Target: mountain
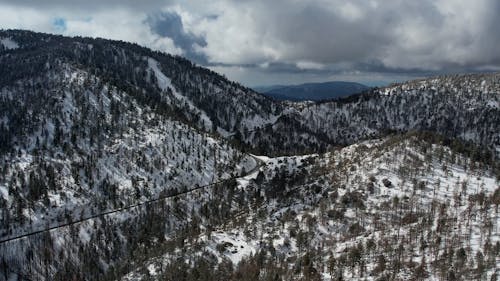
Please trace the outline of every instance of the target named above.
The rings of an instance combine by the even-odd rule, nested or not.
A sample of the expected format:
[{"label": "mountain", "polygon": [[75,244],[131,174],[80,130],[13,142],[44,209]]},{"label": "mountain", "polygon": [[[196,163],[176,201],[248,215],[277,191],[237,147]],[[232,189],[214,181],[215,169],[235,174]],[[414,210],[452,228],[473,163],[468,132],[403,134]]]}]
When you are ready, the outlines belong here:
[{"label": "mountain", "polygon": [[[207,280],[268,280],[278,276],[286,280],[305,278],[297,280],[420,280],[458,277],[468,280],[480,277],[495,280],[499,264],[498,253],[500,242],[496,228],[499,222],[496,214],[500,197],[499,179],[488,164],[474,161],[469,155],[442,143],[440,139],[427,134],[405,134],[375,140],[365,141],[324,154],[295,157],[261,158],[266,164],[260,172],[239,180],[239,187],[243,191],[242,200],[231,203],[232,216],[224,224],[210,232],[200,233],[190,239],[189,246],[179,253],[168,252],[156,255],[142,264],[139,268],[127,274],[123,280],[136,280],[145,277],[162,280],[175,280],[178,275],[194,281],[201,271]],[[191,257],[187,263],[185,257]]]},{"label": "mountain", "polygon": [[369,89],[370,88],[359,83],[352,82],[334,81],[335,82],[312,83],[308,83],[297,85],[284,86],[256,87],[256,91],[273,98],[277,100],[304,101],[309,100],[314,101],[334,99],[348,96],[354,94],[360,93]]},{"label": "mountain", "polygon": [[[173,81],[164,74],[159,62],[147,54],[168,61],[170,67],[187,67],[194,73],[198,69],[182,59],[158,54],[134,45],[118,42],[64,37],[20,31],[7,31],[0,34],[19,47],[6,49],[1,53],[0,126],[0,192],[2,259],[10,270],[22,271],[24,265],[35,261],[24,253],[39,252],[36,238],[27,244],[15,245],[25,233],[34,233],[63,225],[95,225],[103,213],[113,214],[119,209],[121,216],[116,218],[116,223],[132,218],[137,219],[149,209],[140,209],[148,202],[156,202],[158,198],[171,197],[217,183],[224,184],[226,180],[255,169],[258,163],[252,156],[242,153],[216,134],[208,133],[225,130],[214,125],[218,117],[209,118],[204,110],[194,106],[195,102],[178,93]],[[95,232],[82,228],[69,236],[60,232],[60,242],[68,245],[58,258],[51,260],[51,264],[65,262],[81,265],[80,257],[86,253],[85,245]],[[206,94],[215,97],[225,90],[230,91],[235,84],[217,80],[220,76],[214,75],[210,80],[198,78],[193,74],[189,78],[178,76],[186,92],[196,92],[202,85]],[[136,235],[137,229],[127,234],[123,228],[119,231],[122,238],[112,243],[119,243],[120,251],[131,250],[126,241],[135,241],[129,235]],[[256,98],[242,103],[241,116],[252,111],[264,97],[254,94]],[[34,266],[28,275],[36,279],[57,274],[55,270],[42,273],[40,267]],[[243,119],[235,115],[233,120],[224,119],[222,127]],[[190,79],[208,81],[193,86]],[[65,258],[71,251],[79,253],[72,259]],[[229,105],[216,112],[222,116]],[[116,259],[111,257],[104,262],[109,265]],[[11,252],[12,247],[20,247],[18,252]],[[199,75],[211,75],[205,69]],[[71,243],[77,235],[80,239],[77,243]],[[3,276],[7,280],[10,273],[6,271]],[[100,250],[94,255],[104,256]],[[226,100],[234,99],[228,94]]]},{"label": "mountain", "polygon": [[427,131],[442,134],[451,138],[482,145],[498,156],[500,152],[500,125],[499,74],[474,74],[445,76],[397,84],[384,88],[376,88],[360,94],[336,100],[312,103],[292,103],[272,125],[262,127],[242,135],[241,139],[262,154],[275,155],[277,151],[287,155],[305,152],[325,151],[337,145],[348,145],[364,139],[383,136],[392,132]]},{"label": "mountain", "polygon": [[270,86],[258,86],[252,87],[252,89],[259,93],[265,94],[266,92],[271,91],[275,89],[278,89],[283,88],[288,86],[286,85],[272,85]]},{"label": "mountain", "polygon": [[315,102],[276,101],[186,60],[121,41],[52,35],[19,30],[2,30],[0,40],[0,280],[228,280],[435,279],[496,279],[500,246],[497,212],[500,201],[500,74],[468,74],[436,77],[396,84],[329,101]]}]

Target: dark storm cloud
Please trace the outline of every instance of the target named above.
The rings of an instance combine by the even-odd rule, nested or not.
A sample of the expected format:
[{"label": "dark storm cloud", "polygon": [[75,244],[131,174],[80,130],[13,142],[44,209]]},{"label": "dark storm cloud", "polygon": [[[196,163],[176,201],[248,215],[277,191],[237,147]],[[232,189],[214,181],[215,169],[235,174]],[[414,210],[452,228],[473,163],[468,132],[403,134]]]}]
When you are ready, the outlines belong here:
[{"label": "dark storm cloud", "polygon": [[[456,8],[449,11],[436,5],[436,1],[378,1],[376,5],[369,6],[370,1],[330,1],[331,4],[315,4],[284,8],[278,6],[286,3],[274,1],[275,8],[264,10],[266,14],[258,18],[270,29],[270,32],[290,47],[283,51],[283,58],[291,61],[303,59],[320,63],[363,62],[367,60],[377,60],[384,63],[387,67],[402,68],[437,68],[448,64],[471,65],[485,57],[489,62],[498,58],[498,33],[487,27],[500,26],[498,1],[478,1],[483,3],[470,2],[461,6],[472,11],[477,10],[467,19],[467,12]],[[489,47],[489,52],[483,53]],[[479,8],[473,6],[478,4]]]},{"label": "dark storm cloud", "polygon": [[[372,18],[367,18],[360,21],[352,21],[345,19],[321,6],[307,6],[302,9],[294,10],[290,10],[278,12],[275,16],[284,19],[277,22],[276,25],[269,24],[273,34],[280,34],[280,38],[286,43],[292,46],[286,54],[286,57],[291,60],[299,58],[325,63],[333,63],[337,62],[362,59],[375,53],[381,48],[391,43],[391,37],[390,26],[383,21],[389,20],[384,18],[382,22],[377,22]],[[385,31],[381,26],[386,26]]]},{"label": "dark storm cloud", "polygon": [[186,32],[183,26],[181,17],[175,12],[159,12],[148,15],[146,22],[150,27],[153,32],[163,37],[167,37],[173,40],[175,46],[181,48],[184,52],[184,56],[193,61],[199,64],[208,64],[207,59],[205,55],[195,50],[195,46],[203,47],[207,46],[206,40],[201,36],[197,36],[189,32]]}]

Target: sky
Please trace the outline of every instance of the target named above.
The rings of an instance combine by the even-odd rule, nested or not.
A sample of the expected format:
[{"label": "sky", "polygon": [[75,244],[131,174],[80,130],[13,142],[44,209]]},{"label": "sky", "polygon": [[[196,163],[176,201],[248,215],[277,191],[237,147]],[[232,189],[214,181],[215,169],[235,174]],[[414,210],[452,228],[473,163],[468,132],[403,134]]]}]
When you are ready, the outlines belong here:
[{"label": "sky", "polygon": [[161,51],[184,56],[200,65],[205,66],[247,86],[259,86],[327,81],[352,81],[364,83],[371,86],[440,74],[467,72],[500,71],[500,1],[496,0],[307,0],[210,0],[152,0],[148,1],[120,0],[42,0],[0,0],[0,29],[22,29],[73,36],[77,35],[130,41]]}]

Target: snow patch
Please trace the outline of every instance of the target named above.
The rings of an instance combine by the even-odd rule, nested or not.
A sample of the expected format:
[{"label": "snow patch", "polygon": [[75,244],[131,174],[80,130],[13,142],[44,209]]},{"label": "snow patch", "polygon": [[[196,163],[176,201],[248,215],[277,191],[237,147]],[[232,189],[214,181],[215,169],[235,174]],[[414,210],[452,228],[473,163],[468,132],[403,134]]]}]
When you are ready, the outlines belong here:
[{"label": "snow patch", "polygon": [[16,49],[19,48],[19,44],[11,39],[12,38],[2,38],[1,37],[0,42],[4,47],[5,49],[10,50]]},{"label": "snow patch", "polygon": [[148,58],[148,65],[155,75],[158,82],[159,88],[165,91],[169,88],[172,90],[172,93],[176,99],[184,103],[186,103],[189,109],[196,112],[200,114],[200,118],[202,121],[205,127],[212,128],[212,122],[206,113],[195,106],[193,104],[189,99],[178,92],[172,84],[170,79],[160,70],[158,62],[152,58]]},{"label": "snow patch", "polygon": [[158,86],[163,90],[167,90],[169,87],[173,90],[174,90],[172,86],[171,81],[168,77],[164,75],[162,71],[159,69],[157,61],[151,58],[148,58],[148,64],[149,68],[153,71],[156,77],[158,82]]},{"label": "snow patch", "polygon": [[212,238],[216,244],[223,244],[225,249],[223,253],[226,257],[230,259],[233,264],[237,264],[244,258],[256,253],[258,246],[258,242],[254,240],[246,240],[243,234],[238,232],[236,233],[227,233],[224,232],[220,233],[213,233]]},{"label": "snow patch", "polygon": [[0,196],[5,199],[8,199],[8,191],[6,186],[2,185],[0,185]]},{"label": "snow patch", "polygon": [[147,268],[150,275],[152,276],[156,276],[157,274],[156,268],[154,264],[150,264]]}]

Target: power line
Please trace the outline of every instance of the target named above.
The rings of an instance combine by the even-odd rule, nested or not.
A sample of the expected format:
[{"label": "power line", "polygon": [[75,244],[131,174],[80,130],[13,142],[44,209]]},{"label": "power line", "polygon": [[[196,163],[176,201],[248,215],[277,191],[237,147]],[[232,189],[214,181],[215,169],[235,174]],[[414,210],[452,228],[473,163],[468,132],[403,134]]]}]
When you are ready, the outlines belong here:
[{"label": "power line", "polygon": [[247,176],[253,173],[259,169],[263,166],[262,161],[254,157],[253,157],[257,162],[256,167],[243,176],[237,177],[232,177],[205,185],[199,186],[192,189],[179,192],[175,194],[160,196],[154,199],[149,200],[142,202],[108,211],[83,218],[54,226],[39,230],[31,232],[0,240],[0,244],[19,239],[35,235],[42,233],[51,231],[55,229],[61,228],[76,224],[81,223],[85,221],[112,214],[135,208],[153,203],[159,201],[172,198],[175,198],[192,192],[203,189],[233,180],[239,178]]}]

